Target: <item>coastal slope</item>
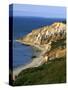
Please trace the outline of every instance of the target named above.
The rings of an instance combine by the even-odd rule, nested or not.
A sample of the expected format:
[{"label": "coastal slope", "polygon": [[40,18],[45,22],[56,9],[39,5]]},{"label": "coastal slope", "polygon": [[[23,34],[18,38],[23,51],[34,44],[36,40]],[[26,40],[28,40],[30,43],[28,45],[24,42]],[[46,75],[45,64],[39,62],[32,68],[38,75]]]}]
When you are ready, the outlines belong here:
[{"label": "coastal slope", "polygon": [[58,60],[59,58],[59,61],[61,57],[62,58],[66,57],[66,24],[65,24],[61,22],[57,22],[53,23],[54,24],[48,26],[44,26],[34,30],[32,30],[32,32],[23,37],[20,38],[16,40],[18,42],[23,44],[28,45],[35,47],[40,50],[41,50],[41,54],[37,57],[32,60],[32,62],[23,67],[23,66],[19,68],[17,68],[17,69],[13,71],[13,76],[14,80],[16,79],[15,76],[18,76],[21,71],[26,69],[29,68],[38,67],[44,64],[46,64],[50,61],[51,62],[53,60]]},{"label": "coastal slope", "polygon": [[[16,41],[20,42],[20,43],[26,44],[26,45],[31,45],[31,46],[34,46],[42,50],[46,49],[46,48],[49,49],[47,48],[48,47],[48,44],[51,44],[52,42],[55,42],[62,39],[65,39],[66,38],[66,24],[62,23],[62,22],[56,22],[51,25],[48,26],[44,26],[34,30],[32,30],[32,32],[26,35],[27,35],[18,39]],[[47,47],[46,46],[47,46]]]}]

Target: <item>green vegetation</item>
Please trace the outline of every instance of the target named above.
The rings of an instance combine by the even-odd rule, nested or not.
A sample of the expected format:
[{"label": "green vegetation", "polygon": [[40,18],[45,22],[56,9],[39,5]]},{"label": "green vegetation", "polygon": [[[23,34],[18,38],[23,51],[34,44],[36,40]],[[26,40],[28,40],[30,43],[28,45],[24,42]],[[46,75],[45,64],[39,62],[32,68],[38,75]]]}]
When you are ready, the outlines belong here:
[{"label": "green vegetation", "polygon": [[60,47],[66,47],[66,39],[61,39],[63,40],[59,40],[55,42],[52,42],[52,49],[54,49]]},{"label": "green vegetation", "polygon": [[[13,81],[13,85],[15,86],[28,85],[33,85],[48,84],[63,83],[67,82],[66,81],[66,56],[58,59],[56,59],[52,60],[47,62],[48,63],[45,63],[42,65],[38,67],[25,69],[26,70],[21,71],[21,73],[17,76],[15,81]],[[51,46],[51,50],[48,52],[53,51],[50,53],[54,55],[53,56],[55,55],[56,51],[57,50],[57,52],[58,52],[63,49],[66,49],[66,36],[64,36],[65,34],[63,36],[63,38],[59,38],[61,37],[62,37],[62,33],[60,33],[60,37],[57,39],[55,41],[55,37],[54,40],[52,42]],[[39,53],[40,52],[42,52],[40,50],[34,47],[33,48],[34,50]],[[32,40],[32,36],[29,36],[27,38],[29,38],[29,40],[28,39],[27,40],[25,39],[27,43],[27,45],[30,40],[30,37],[31,37]],[[38,57],[34,55],[31,57],[32,59]],[[44,43],[43,41],[41,45],[44,45],[45,41]],[[51,38],[47,39],[47,40],[51,40]],[[61,49],[59,50],[56,49]],[[33,35],[35,35],[34,33]],[[50,41],[46,41],[48,42]],[[31,43],[33,43],[32,41]],[[62,54],[64,53],[60,53]],[[60,55],[62,56],[64,55]],[[64,22],[65,24],[65,21]],[[22,41],[22,38],[21,39]]]},{"label": "green vegetation", "polygon": [[63,58],[57,59],[50,61],[46,64],[43,64],[42,66],[34,68],[30,68],[23,71],[19,74],[17,78],[14,82],[13,84],[14,86],[27,85],[33,85],[44,84],[48,84],[52,83],[50,84],[57,83],[65,83],[66,81],[66,59],[64,56]]}]

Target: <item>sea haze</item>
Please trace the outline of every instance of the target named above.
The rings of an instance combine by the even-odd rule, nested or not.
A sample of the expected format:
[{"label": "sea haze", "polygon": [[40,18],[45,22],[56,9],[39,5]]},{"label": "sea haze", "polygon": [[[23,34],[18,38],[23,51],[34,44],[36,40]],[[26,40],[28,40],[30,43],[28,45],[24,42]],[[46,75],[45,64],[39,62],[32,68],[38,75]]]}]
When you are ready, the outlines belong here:
[{"label": "sea haze", "polygon": [[60,20],[60,22],[65,21],[64,19],[60,19],[48,18],[43,18],[39,17],[41,18],[37,17],[13,17],[13,68],[20,67],[18,66],[24,65],[30,62],[31,62],[31,58],[35,53],[32,47],[30,46],[23,45],[20,43],[16,42],[16,38],[17,39],[24,36],[29,33],[34,29],[38,28],[45,25],[49,25],[55,22],[59,22]]}]

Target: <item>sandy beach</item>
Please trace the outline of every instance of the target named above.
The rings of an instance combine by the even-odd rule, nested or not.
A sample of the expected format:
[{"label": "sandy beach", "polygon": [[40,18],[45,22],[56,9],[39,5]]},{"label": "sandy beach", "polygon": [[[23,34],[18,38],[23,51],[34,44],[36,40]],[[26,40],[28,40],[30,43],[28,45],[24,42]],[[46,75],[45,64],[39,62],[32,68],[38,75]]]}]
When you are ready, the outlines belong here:
[{"label": "sandy beach", "polygon": [[51,49],[51,45],[49,44],[46,45],[46,49],[45,47],[43,51],[43,48],[38,45],[33,45],[30,43],[22,42],[19,40],[15,40],[18,42],[24,44],[33,46],[39,50],[41,51],[39,55],[35,58],[34,57],[31,61],[33,62],[30,62],[30,63],[23,66],[23,65],[13,70],[13,80],[15,80],[15,77],[18,76],[18,75],[22,70],[33,67],[37,67],[41,65],[45,62],[47,61],[43,60],[43,56],[42,56],[44,52],[46,52],[50,50]]},{"label": "sandy beach", "polygon": [[26,69],[29,68],[33,67],[37,67],[43,64],[44,63],[41,55],[40,57],[38,57],[32,60],[32,62],[24,66],[21,66],[13,70],[13,80],[15,80],[15,77],[18,76],[18,75],[21,71]]},{"label": "sandy beach", "polygon": [[[15,80],[16,77],[18,76],[21,71],[28,68],[31,68],[31,67],[37,67],[41,65],[44,63],[47,62],[48,58],[52,59],[53,58],[54,59],[54,58],[59,58],[65,55],[65,49],[57,48],[57,47],[60,47],[60,45],[59,45],[59,39],[61,44],[62,44],[62,40],[65,40],[65,34],[64,33],[66,33],[66,28],[65,28],[65,24],[62,23],[59,23],[57,22],[57,23],[55,23],[49,26],[49,28],[47,28],[47,31],[45,27],[45,30],[44,30],[44,27],[43,27],[43,30],[40,29],[41,30],[41,32],[38,32],[37,28],[35,31],[32,31],[33,32],[26,35],[24,38],[20,38],[20,39],[16,40],[16,42],[22,43],[21,44],[28,45],[34,47],[41,51],[41,52],[39,56],[37,56],[36,58],[32,58],[32,60],[31,60],[33,62],[30,63],[25,65],[25,66],[21,66],[21,67],[19,67],[13,70],[13,80]],[[51,50],[51,48],[53,48],[55,46],[55,50],[54,50],[53,49]],[[54,42],[56,42],[56,44],[54,46],[52,44],[54,44]],[[60,32],[58,32],[58,29],[59,29]],[[57,28],[59,24],[59,28]],[[60,33],[62,29],[62,33]],[[47,38],[43,36],[47,36]],[[53,26],[55,26],[54,28]],[[57,30],[55,28],[57,28]],[[46,31],[45,33],[44,31]],[[55,46],[57,44],[57,46]],[[56,48],[58,49],[56,50]],[[46,53],[48,54],[46,55]],[[56,30],[56,33],[55,33]],[[63,45],[64,45],[64,42]],[[49,51],[50,51],[50,54]],[[44,57],[43,57],[44,54]],[[36,35],[36,34],[38,34]],[[53,51],[51,52],[51,51]],[[59,51],[61,51],[59,52]],[[44,33],[44,34],[43,34]],[[42,40],[41,40],[42,39]],[[34,40],[35,40],[35,41]],[[62,46],[62,45],[61,45]],[[51,51],[50,50],[51,50]],[[47,52],[48,52],[48,53]]]}]

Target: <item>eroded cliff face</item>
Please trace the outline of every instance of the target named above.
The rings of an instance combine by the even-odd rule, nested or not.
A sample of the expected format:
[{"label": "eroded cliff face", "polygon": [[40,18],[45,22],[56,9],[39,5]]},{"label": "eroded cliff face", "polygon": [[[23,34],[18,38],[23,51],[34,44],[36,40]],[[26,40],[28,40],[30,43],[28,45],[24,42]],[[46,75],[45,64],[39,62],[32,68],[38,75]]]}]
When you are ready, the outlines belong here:
[{"label": "eroded cliff face", "polygon": [[66,25],[63,23],[55,22],[57,23],[53,23],[53,24],[49,26],[45,26],[34,30],[32,30],[32,32],[27,35],[26,36],[19,39],[19,41],[20,41],[27,44],[32,44],[43,45],[53,41],[58,41],[56,40],[64,39],[66,35]]},{"label": "eroded cliff face", "polygon": [[60,58],[66,57],[66,24],[59,22],[55,22],[57,23],[53,23],[53,24],[49,26],[45,26],[34,30],[32,30],[32,32],[23,37],[20,38],[15,41],[22,43],[23,44],[24,44],[28,45],[33,46],[41,50],[41,54],[37,57],[33,59],[31,63],[28,64],[23,67],[16,69],[18,70],[13,71],[13,80],[15,80],[15,76],[17,76],[22,70],[33,67],[38,67],[43,64],[46,63],[48,63],[48,61],[60,59],[58,60],[62,60]]},{"label": "eroded cliff face", "polygon": [[[41,54],[44,60],[44,57],[46,59],[47,57],[47,61],[49,58],[50,60],[54,58],[58,58],[59,56],[59,58],[65,56],[66,50],[66,24],[65,24],[61,22],[55,22],[57,23],[53,23],[53,24],[49,26],[45,26],[34,30],[32,30],[32,32],[23,37],[19,38],[17,41],[22,43],[28,45],[34,46],[42,50],[42,54]],[[59,53],[60,52],[62,53]]]}]

